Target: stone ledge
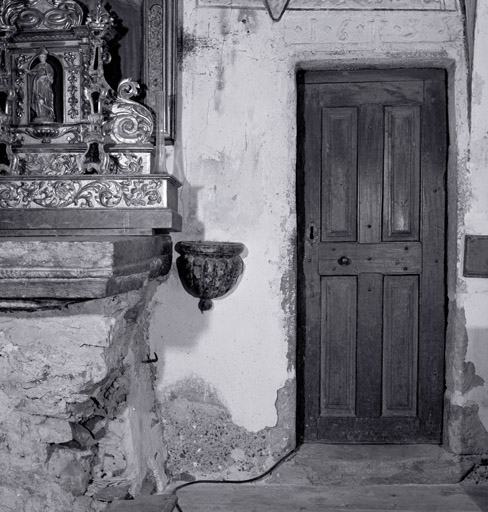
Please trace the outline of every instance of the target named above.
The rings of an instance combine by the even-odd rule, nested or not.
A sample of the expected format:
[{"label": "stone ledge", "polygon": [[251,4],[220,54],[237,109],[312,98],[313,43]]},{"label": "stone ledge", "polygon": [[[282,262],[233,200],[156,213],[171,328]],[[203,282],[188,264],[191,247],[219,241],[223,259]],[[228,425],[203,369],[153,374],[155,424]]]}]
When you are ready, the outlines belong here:
[{"label": "stone ledge", "polygon": [[36,309],[40,307],[53,307],[58,303],[101,298],[139,289],[150,279],[164,275],[170,270],[172,255],[172,241],[169,235],[158,235],[154,236],[113,236],[99,237],[93,236],[0,238],[0,309]]}]

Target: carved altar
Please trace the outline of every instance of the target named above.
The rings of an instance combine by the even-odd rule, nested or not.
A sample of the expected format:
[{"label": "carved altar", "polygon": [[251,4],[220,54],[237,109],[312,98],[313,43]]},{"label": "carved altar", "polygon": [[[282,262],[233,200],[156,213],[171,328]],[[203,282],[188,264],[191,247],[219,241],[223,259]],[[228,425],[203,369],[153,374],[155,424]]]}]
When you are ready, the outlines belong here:
[{"label": "carved altar", "polygon": [[[166,70],[168,53],[174,46],[162,44],[161,31],[168,29],[174,37],[174,17],[168,20],[168,0],[142,0],[128,5],[142,5],[145,27],[141,40],[146,52],[153,54],[152,62],[144,67],[142,86],[130,77],[122,78],[115,89],[107,82],[105,69],[112,59],[108,42],[118,33],[117,14],[110,4],[97,0],[5,0],[0,5],[0,256],[0,298],[48,299],[78,299],[100,297],[140,287],[146,279],[168,271],[171,257],[171,240],[166,233],[181,229],[181,218],[177,211],[179,182],[165,171],[165,141],[173,136],[173,119],[168,90],[173,87],[174,76]],[[33,239],[39,239],[47,257],[32,260],[28,252],[37,246]],[[102,269],[97,268],[96,247],[112,255]],[[77,289],[71,283],[98,283]],[[89,254],[90,265],[81,263],[84,254]],[[142,89],[145,102],[137,101]],[[21,259],[8,258],[9,251]],[[99,237],[93,246],[93,236]]]},{"label": "carved altar", "polygon": [[108,229],[118,233],[133,229],[149,234],[155,229],[180,229],[176,200],[177,180],[164,173],[164,127],[159,126],[159,113],[155,110],[163,105],[163,86],[156,81],[148,87],[147,96],[155,109],[151,109],[135,101],[140,89],[139,84],[127,78],[121,80],[115,92],[105,80],[104,65],[110,62],[111,56],[107,49],[107,42],[114,34],[114,19],[99,1],[90,11],[75,0],[4,0],[0,18],[0,232],[4,236],[10,230],[27,233],[40,229],[44,232],[75,229]]}]

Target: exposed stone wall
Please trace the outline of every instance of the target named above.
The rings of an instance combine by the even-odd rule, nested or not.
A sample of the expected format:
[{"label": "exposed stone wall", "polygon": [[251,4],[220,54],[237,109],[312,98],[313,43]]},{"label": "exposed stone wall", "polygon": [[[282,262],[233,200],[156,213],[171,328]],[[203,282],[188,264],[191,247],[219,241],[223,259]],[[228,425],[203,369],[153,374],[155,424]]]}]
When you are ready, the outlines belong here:
[{"label": "exposed stone wall", "polygon": [[145,340],[146,319],[146,299],[143,293],[133,292],[125,295],[73,305],[59,310],[30,313],[2,313],[0,317],[0,498],[2,512],[104,511],[108,500],[129,494],[136,495],[144,488],[146,492],[162,489],[166,482],[164,470],[165,452],[162,446],[161,424],[154,406],[152,365],[140,363],[149,356]]}]

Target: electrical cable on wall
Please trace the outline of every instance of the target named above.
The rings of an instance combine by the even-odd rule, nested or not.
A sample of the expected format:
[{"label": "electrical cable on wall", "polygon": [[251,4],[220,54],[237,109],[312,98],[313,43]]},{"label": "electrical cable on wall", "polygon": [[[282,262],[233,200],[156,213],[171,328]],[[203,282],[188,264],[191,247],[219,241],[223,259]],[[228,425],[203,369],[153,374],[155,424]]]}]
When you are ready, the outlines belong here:
[{"label": "electrical cable on wall", "polygon": [[[270,468],[263,473],[255,477],[249,479],[243,480],[198,480],[190,482],[185,483],[178,486],[172,491],[172,494],[177,496],[177,492],[183,488],[198,484],[244,484],[253,483],[258,481],[268,476],[275,470],[283,463],[287,461],[291,456],[295,454],[299,447],[297,446],[286,454],[281,458]],[[178,512],[185,512],[177,501],[176,506]]]}]

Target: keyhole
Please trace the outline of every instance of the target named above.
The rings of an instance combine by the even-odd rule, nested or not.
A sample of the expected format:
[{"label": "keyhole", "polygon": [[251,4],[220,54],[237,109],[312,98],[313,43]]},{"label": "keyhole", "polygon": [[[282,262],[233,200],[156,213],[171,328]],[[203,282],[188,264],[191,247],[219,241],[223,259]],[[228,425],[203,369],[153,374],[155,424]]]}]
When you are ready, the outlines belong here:
[{"label": "keyhole", "polygon": [[314,240],[315,236],[314,227],[313,225],[311,226],[310,227],[310,240]]}]

